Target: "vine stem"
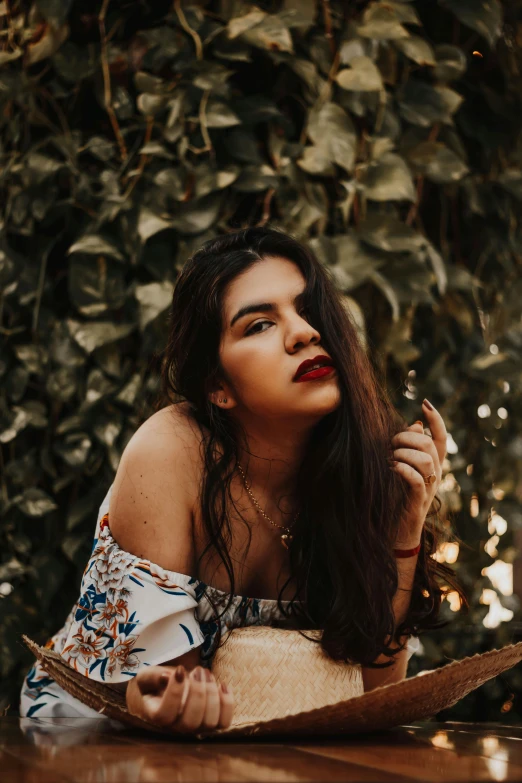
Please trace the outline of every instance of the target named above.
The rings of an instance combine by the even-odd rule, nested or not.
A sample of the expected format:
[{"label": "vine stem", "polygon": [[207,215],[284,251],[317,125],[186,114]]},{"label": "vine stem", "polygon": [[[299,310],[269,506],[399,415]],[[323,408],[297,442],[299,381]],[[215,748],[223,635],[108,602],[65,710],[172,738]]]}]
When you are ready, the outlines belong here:
[{"label": "vine stem", "polygon": [[193,38],[195,46],[197,60],[203,60],[203,47],[201,39],[195,30],[192,29],[188,23],[181,6],[181,0],[174,0],[174,7],[182,28]]},{"label": "vine stem", "polygon": [[98,18],[100,32],[101,50],[101,58],[104,86],[104,97],[105,107],[108,115],[120,150],[120,154],[122,161],[126,161],[128,156],[127,148],[116,117],[112,104],[112,97],[110,77],[107,54],[107,36],[105,26],[105,19],[107,10],[110,0],[104,0]]}]

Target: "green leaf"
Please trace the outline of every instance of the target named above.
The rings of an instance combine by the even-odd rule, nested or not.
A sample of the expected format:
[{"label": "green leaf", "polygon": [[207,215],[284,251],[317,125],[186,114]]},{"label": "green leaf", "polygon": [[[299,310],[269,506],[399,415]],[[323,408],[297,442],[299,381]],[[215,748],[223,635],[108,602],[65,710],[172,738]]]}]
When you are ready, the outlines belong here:
[{"label": "green leaf", "polygon": [[445,184],[459,180],[468,173],[469,169],[465,162],[441,142],[425,141],[408,150],[407,157],[417,173],[424,175],[437,184]]},{"label": "green leaf", "polygon": [[59,507],[48,494],[42,490],[37,488],[30,488],[25,490],[15,503],[20,510],[27,516],[35,518],[43,516],[55,510]]},{"label": "green leaf", "polygon": [[221,192],[207,194],[202,198],[191,201],[176,207],[176,213],[172,219],[172,226],[181,233],[187,235],[198,234],[202,233],[211,227],[217,220],[222,204],[223,196]]},{"label": "green leaf", "polygon": [[71,254],[76,252],[88,255],[101,255],[110,257],[120,261],[125,261],[124,257],[118,248],[109,240],[98,234],[86,234],[81,237],[68,249],[67,254]]},{"label": "green leaf", "polygon": [[438,44],[434,50],[436,60],[436,64],[434,70],[434,75],[437,80],[441,82],[448,82],[460,78],[465,72],[467,68],[467,61],[465,53],[459,47],[449,44]]},{"label": "green leaf", "polygon": [[503,15],[502,4],[497,0],[439,0],[440,5],[446,8],[454,14],[463,24],[479,33],[489,42],[490,46],[494,45],[502,33]]},{"label": "green leaf", "polygon": [[68,16],[73,0],[36,0],[36,5],[38,9],[44,17],[53,27],[57,28],[64,23]]},{"label": "green leaf", "polygon": [[362,23],[356,26],[357,35],[366,38],[370,38],[380,40],[395,40],[399,38],[404,38],[409,36],[407,29],[403,27],[394,8],[388,3],[371,2],[364,12],[362,18]]},{"label": "green leaf", "polygon": [[279,15],[283,22],[289,27],[309,27],[314,24],[317,12],[317,4],[316,0],[283,0]]},{"label": "green leaf", "polygon": [[265,18],[266,13],[260,9],[256,8],[252,8],[248,13],[239,17],[230,20],[227,26],[227,32],[228,38],[233,39],[243,34],[247,31],[261,22]]},{"label": "green leaf", "polygon": [[369,278],[384,295],[391,306],[392,312],[392,321],[398,321],[400,314],[400,304],[392,283],[384,277],[381,273],[376,270],[372,270],[369,276]]},{"label": "green leaf", "polygon": [[279,178],[276,171],[270,166],[264,164],[261,166],[252,165],[243,167],[240,174],[234,182],[233,189],[242,192],[261,192],[265,190],[269,187],[277,188],[279,184]]},{"label": "green leaf", "polygon": [[522,170],[518,168],[507,168],[497,178],[497,180],[502,186],[505,189],[513,196],[519,200],[522,200]]},{"label": "green leaf", "polygon": [[441,255],[431,243],[427,242],[425,249],[426,254],[435,274],[436,279],[439,292],[442,297],[445,294],[448,282],[446,266]]},{"label": "green leaf", "polygon": [[391,216],[385,215],[374,215],[361,222],[358,228],[358,234],[363,241],[372,246],[388,252],[400,252],[404,251],[415,252],[426,245],[426,238],[406,224]]},{"label": "green leaf", "polygon": [[125,269],[121,265],[108,260],[103,255],[96,258],[77,255],[72,259],[69,269],[69,290],[71,301],[80,313],[88,317],[94,317],[102,315],[111,309],[116,309],[124,305],[126,296],[125,275]]},{"label": "green leaf", "polygon": [[248,14],[230,21],[227,28],[229,38],[234,38],[240,35],[251,45],[267,50],[293,53],[292,37],[282,17],[276,14],[268,14],[254,7]]},{"label": "green leaf", "polygon": [[229,106],[224,102],[215,100],[209,102],[206,112],[206,123],[208,127],[217,128],[225,128],[241,124],[241,120]]},{"label": "green leaf", "polygon": [[142,242],[146,242],[150,237],[159,232],[168,228],[172,227],[172,222],[163,218],[146,208],[142,208],[139,213],[137,230]]},{"label": "green leaf", "polygon": [[385,260],[375,252],[363,245],[355,234],[350,234],[340,235],[335,238],[335,243],[337,254],[337,263],[344,270],[346,283],[345,290],[355,288],[370,278],[372,271],[384,265]]},{"label": "green leaf", "polygon": [[161,313],[168,309],[172,300],[173,284],[167,281],[162,281],[136,286],[135,291],[135,295],[139,305],[139,321],[141,331]]},{"label": "green leaf", "polygon": [[452,123],[452,115],[459,107],[463,100],[462,96],[445,86],[434,86],[416,79],[410,79],[399,92],[397,98],[402,116],[410,123],[424,127],[430,127],[434,122]]},{"label": "green leaf", "polygon": [[417,36],[411,36],[407,38],[398,39],[393,42],[396,48],[403,52],[407,57],[420,65],[424,65],[432,66],[436,64],[435,54],[432,47],[424,38]]},{"label": "green leaf", "polygon": [[352,171],[355,161],[357,138],[354,126],[350,118],[342,108],[336,104],[329,102],[310,111],[307,128],[308,135],[315,144],[315,148],[312,153],[305,153],[302,159],[297,161],[299,166],[310,173],[321,173],[312,169],[315,164],[330,169],[332,163],[339,165],[347,171]]},{"label": "green leaf", "polygon": [[416,192],[410,171],[404,160],[398,155],[392,152],[386,152],[378,159],[369,165],[362,180],[367,198],[376,201],[405,200],[416,201]]},{"label": "green leaf", "polygon": [[350,90],[373,91],[383,89],[383,85],[381,75],[379,70],[370,58],[365,56],[354,56],[350,62],[350,68],[339,71],[335,78],[337,82],[343,89]]},{"label": "green leaf", "polygon": [[68,318],[66,322],[71,336],[74,340],[88,355],[98,348],[121,339],[132,333],[136,329],[136,324],[117,324],[110,321],[99,321],[90,323],[84,322],[79,322]]}]

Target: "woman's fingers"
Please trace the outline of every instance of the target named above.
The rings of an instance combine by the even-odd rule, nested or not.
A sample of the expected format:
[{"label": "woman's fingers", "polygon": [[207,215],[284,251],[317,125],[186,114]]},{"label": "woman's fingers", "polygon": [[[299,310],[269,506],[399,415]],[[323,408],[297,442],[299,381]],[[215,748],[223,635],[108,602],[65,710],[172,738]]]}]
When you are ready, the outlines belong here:
[{"label": "woman's fingers", "polygon": [[447,449],[447,430],[443,419],[439,412],[436,410],[428,400],[424,399],[423,402],[423,410],[428,420],[429,427],[433,437],[433,441],[435,445],[441,465],[445,457]]},{"label": "woman's fingers", "polygon": [[188,679],[188,694],[182,712],[174,723],[173,728],[183,731],[193,731],[200,728],[205,715],[207,683],[203,666],[198,666],[190,672]]},{"label": "woman's fingers", "polygon": [[413,449],[407,448],[399,448],[394,450],[393,455],[393,459],[406,463],[419,472],[423,477],[429,475],[434,472],[437,473],[436,468],[439,467],[435,465],[432,456],[427,453]]},{"label": "woman's fingers", "polygon": [[144,667],[139,670],[135,679],[139,692],[143,695],[150,693],[157,693],[164,688],[167,682],[162,680],[163,677],[169,677],[173,672],[173,667],[155,665],[148,667]]},{"label": "woman's fingers", "polygon": [[202,729],[213,729],[217,727],[220,716],[220,699],[218,685],[212,672],[208,669],[205,670],[207,688],[206,693],[206,701],[205,712],[202,723]]},{"label": "woman's fingers", "polygon": [[[182,709],[184,692],[186,688],[186,680],[187,674],[185,668],[180,665],[171,674],[167,685],[162,693],[158,703],[151,705],[151,711],[154,716],[152,720],[162,726],[170,726],[178,717]],[[145,704],[150,696],[144,696]]]},{"label": "woman's fingers", "polygon": [[233,695],[230,688],[225,685],[219,686],[210,670],[197,666],[189,675],[181,664],[179,667],[154,666],[142,668],[127,690],[127,705],[130,712],[161,727],[171,727],[174,731],[186,733],[227,727],[231,724],[234,705]]},{"label": "woman's fingers", "polygon": [[221,683],[219,687],[220,705],[220,716],[217,728],[228,728],[232,721],[234,706],[234,698],[230,687],[225,683]]}]

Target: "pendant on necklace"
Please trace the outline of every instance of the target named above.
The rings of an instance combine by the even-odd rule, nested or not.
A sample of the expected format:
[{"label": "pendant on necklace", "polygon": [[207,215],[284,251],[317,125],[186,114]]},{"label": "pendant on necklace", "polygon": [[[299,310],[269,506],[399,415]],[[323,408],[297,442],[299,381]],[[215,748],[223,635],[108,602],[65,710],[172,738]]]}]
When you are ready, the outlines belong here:
[{"label": "pendant on necklace", "polygon": [[281,537],[281,542],[283,546],[287,549],[289,548],[287,544],[293,540],[293,536],[288,534],[282,534]]}]

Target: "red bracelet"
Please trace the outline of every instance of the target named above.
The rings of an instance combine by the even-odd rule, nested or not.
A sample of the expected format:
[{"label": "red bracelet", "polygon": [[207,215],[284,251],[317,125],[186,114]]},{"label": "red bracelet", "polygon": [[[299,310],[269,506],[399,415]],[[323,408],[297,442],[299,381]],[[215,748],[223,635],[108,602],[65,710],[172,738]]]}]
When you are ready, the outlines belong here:
[{"label": "red bracelet", "polygon": [[421,542],[419,545],[413,549],[405,550],[398,549],[394,549],[394,555],[397,557],[408,557],[416,555],[420,551],[421,547]]}]

